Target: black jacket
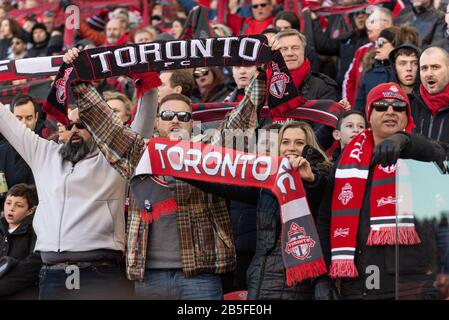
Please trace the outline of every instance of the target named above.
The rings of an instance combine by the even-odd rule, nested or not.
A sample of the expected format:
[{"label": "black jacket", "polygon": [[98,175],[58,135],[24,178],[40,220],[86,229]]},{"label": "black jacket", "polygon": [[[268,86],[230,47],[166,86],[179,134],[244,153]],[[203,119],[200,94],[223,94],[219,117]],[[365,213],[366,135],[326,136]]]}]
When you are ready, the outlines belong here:
[{"label": "black jacket", "polygon": [[429,4],[428,8],[423,12],[417,12],[414,8],[404,17],[404,21],[408,22],[412,26],[416,28],[419,34],[419,48],[425,48],[429,46],[434,42],[444,38],[444,33],[447,27],[445,21],[445,14],[441,11],[434,8],[433,4]]},{"label": "black jacket", "polygon": [[361,33],[354,31],[347,33],[336,39],[330,38],[323,32],[320,23],[315,20],[313,25],[314,31],[315,48],[319,54],[330,56],[338,56],[339,58],[337,62],[337,71],[336,82],[341,85],[344,79],[344,76],[350,65],[354,57],[354,54],[357,49],[369,42],[366,32]]},{"label": "black jacket", "polygon": [[[276,196],[269,191],[264,189],[238,187],[225,185],[205,183],[196,181],[187,181],[206,192],[213,193],[231,199],[252,204],[257,206],[257,230],[256,251],[253,259],[247,271],[248,299],[253,300],[279,299],[288,300],[308,300],[313,299],[313,286],[311,280],[305,280],[293,287],[287,287],[286,282],[285,270],[282,259],[280,208]],[[326,186],[328,171],[316,165],[324,159],[319,152],[307,145],[302,154],[311,164],[316,179],[313,185],[303,182],[307,198],[311,211],[315,218],[322,195]]]},{"label": "black jacket", "polygon": [[327,76],[323,74],[319,73],[311,72],[304,80],[299,88],[299,94],[307,100],[322,100],[327,99],[335,101],[339,101],[338,86],[334,80]]},{"label": "black jacket", "polygon": [[32,225],[33,215],[25,218],[22,223],[13,233],[9,234],[8,229],[8,225],[4,216],[0,220],[0,258],[9,257],[11,266],[6,270],[0,273],[0,298],[12,298],[16,297],[37,298],[37,290],[38,276],[41,266],[41,260],[38,254],[32,252],[35,246],[36,238]]},{"label": "black jacket", "polygon": [[382,83],[395,82],[396,78],[395,74],[390,64],[389,60],[375,60],[373,68],[365,72],[360,80],[359,87],[357,93],[357,97],[355,102],[354,109],[364,112],[367,98],[368,94],[373,88]]},{"label": "black jacket", "polygon": [[228,85],[222,83],[213,88],[212,92],[207,100],[208,101],[203,101],[201,95],[201,94],[198,88],[194,88],[193,92],[191,97],[192,103],[205,103],[218,102],[222,102],[232,91],[232,89],[227,86]]},{"label": "black jacket", "polygon": [[439,112],[434,116],[432,114],[429,108],[426,106],[419,93],[417,92],[407,96],[409,96],[411,106],[412,114],[416,127],[415,132],[419,133],[431,139],[441,142],[449,143],[449,102],[447,107]]},{"label": "black jacket", "polygon": [[[340,279],[341,291],[342,298],[349,299],[393,299],[395,295],[395,246],[367,246],[366,244],[370,228],[370,189],[374,165],[371,165],[367,183],[366,191],[360,190],[365,193],[359,219],[355,259],[355,263],[360,277],[353,279]],[[407,281],[408,288],[401,287],[400,292],[401,296],[417,299],[436,298],[437,294],[433,284],[437,270],[437,251],[435,233],[431,226],[415,221],[416,229],[423,243],[417,245],[401,246],[399,251],[400,271],[401,282]],[[330,265],[331,259],[330,236],[332,195],[335,181],[335,166],[329,179],[317,220],[317,227],[326,263]],[[418,135],[412,134],[410,144],[401,152],[401,158],[407,159],[409,158],[424,161],[438,160],[444,153],[444,149],[437,143]],[[367,266],[378,266],[380,271],[380,290],[367,290],[366,280],[372,273],[368,271]]]}]

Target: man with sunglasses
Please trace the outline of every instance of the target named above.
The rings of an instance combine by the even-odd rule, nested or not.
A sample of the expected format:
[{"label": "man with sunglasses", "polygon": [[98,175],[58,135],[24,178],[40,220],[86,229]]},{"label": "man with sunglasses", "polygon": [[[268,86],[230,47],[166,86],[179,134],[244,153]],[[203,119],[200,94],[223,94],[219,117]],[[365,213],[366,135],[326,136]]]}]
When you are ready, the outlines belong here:
[{"label": "man with sunglasses", "polygon": [[[406,94],[398,84],[391,82],[378,85],[369,92],[365,112],[370,128],[363,131],[346,146],[331,174],[317,219],[317,225],[324,256],[329,266],[329,273],[332,278],[343,279],[340,283],[340,294],[343,299],[394,299],[396,282],[394,270],[395,262],[394,246],[385,238],[375,236],[379,230],[388,232],[392,230],[385,230],[395,213],[396,198],[395,181],[395,171],[398,158],[426,161],[442,161],[445,157],[445,151],[441,145],[420,135],[410,132],[414,126],[409,101]],[[414,230],[409,229],[406,239],[400,238],[401,281],[406,284],[401,290],[401,298],[410,299],[437,298],[437,292],[433,285],[435,263],[431,257],[436,251],[436,240],[423,233],[423,226],[409,222],[408,227],[413,226]],[[377,275],[378,286],[368,286],[372,278],[372,266],[376,266],[379,271]],[[413,240],[411,232],[419,237],[420,241]],[[385,218],[379,219],[378,212]]]},{"label": "man with sunglasses", "polygon": [[19,34],[17,34],[12,37],[10,41],[11,53],[8,57],[8,59],[13,60],[21,59],[25,57],[27,53],[27,49],[28,37],[23,33]]},{"label": "man with sunglasses", "polygon": [[[137,176],[130,183],[135,197],[130,198],[127,273],[130,280],[138,280],[135,284],[135,296],[139,299],[175,299],[179,300],[198,299],[222,299],[223,295],[219,274],[232,271],[235,267],[235,253],[228,210],[224,201],[216,197],[205,193],[181,181],[169,177]],[[137,137],[113,117],[110,109],[93,87],[85,84],[73,86],[82,121],[87,124],[99,146],[111,163],[124,177],[131,178],[133,172],[146,148],[143,139]],[[157,136],[174,140],[189,140],[192,132],[192,121],[190,99],[180,94],[175,93],[166,96],[161,101],[156,118],[156,126]],[[158,214],[159,202],[174,199],[177,206]]]},{"label": "man with sunglasses", "polygon": [[236,14],[232,14],[228,11],[227,18],[227,24],[232,30],[234,35],[249,35],[260,34],[266,29],[274,25],[274,20],[273,13],[274,7],[273,0],[251,0],[252,17],[248,18],[244,18]]},{"label": "man with sunglasses", "polygon": [[357,95],[357,91],[359,87],[359,83],[363,70],[363,66],[362,64],[364,56],[373,48],[375,42],[378,38],[382,30],[393,26],[393,17],[391,11],[386,8],[375,6],[372,12],[366,21],[367,34],[370,42],[362,46],[355,51],[352,61],[344,76],[342,87],[342,97],[350,103],[350,105],[354,105]]},{"label": "man with sunglasses", "polygon": [[[34,227],[37,237],[35,250],[40,253],[44,265],[41,270],[39,299],[130,299],[133,294],[132,283],[128,281],[122,268],[125,246],[124,198],[127,182],[109,163],[96,146],[91,136],[79,119],[76,111],[69,114],[70,123],[67,127],[69,140],[63,145],[41,138],[21,123],[19,118],[0,105],[0,131],[30,167],[34,177],[39,196],[39,201],[34,220]],[[27,117],[21,121],[28,123]]]}]

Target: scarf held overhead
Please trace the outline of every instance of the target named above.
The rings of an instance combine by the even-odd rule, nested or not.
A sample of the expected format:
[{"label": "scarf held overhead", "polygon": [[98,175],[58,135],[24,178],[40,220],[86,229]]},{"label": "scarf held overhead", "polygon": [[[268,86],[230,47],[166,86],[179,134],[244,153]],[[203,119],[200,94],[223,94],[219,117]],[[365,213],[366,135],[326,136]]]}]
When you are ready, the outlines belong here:
[{"label": "scarf held overhead", "polygon": [[160,138],[155,138],[150,140],[147,148],[136,170],[136,176],[143,175],[166,175],[184,179],[188,179],[232,185],[261,188],[267,188],[276,195],[281,211],[282,235],[282,253],[283,261],[286,271],[287,285],[292,286],[303,280],[320,276],[325,273],[326,269],[317,233],[298,171],[291,170],[289,161],[285,158],[261,156],[236,151],[217,146],[187,142],[172,141]]},{"label": "scarf held overhead", "polygon": [[[66,106],[71,97],[70,90],[70,83],[74,81],[86,81],[99,80],[104,78],[160,71],[208,66],[246,66],[267,63],[269,68],[275,66],[277,71],[273,73],[273,79],[269,79],[270,87],[268,94],[268,106],[275,108],[294,98],[298,99],[298,94],[281,54],[277,51],[273,53],[267,43],[266,37],[261,35],[253,36],[231,37],[152,42],[148,43],[96,48],[81,51],[79,56],[71,65],[63,64],[59,71],[43,111],[53,115],[62,123],[67,123],[67,111]],[[304,102],[303,98],[295,103],[296,107]]]},{"label": "scarf held overhead", "polygon": [[380,165],[374,166],[371,188],[370,192],[366,192],[366,188],[374,146],[373,134],[370,128],[361,133],[345,148],[337,167],[332,202],[331,235],[331,252],[332,260],[329,275],[334,278],[356,278],[358,274],[354,261],[357,239],[357,235],[360,216],[365,194],[370,194],[370,231],[367,242],[369,246],[393,245],[397,243],[401,245],[411,245],[420,243],[419,237],[415,229],[413,212],[402,213],[396,217],[396,203],[401,200],[396,198],[396,186],[395,181],[396,165],[384,168]]}]

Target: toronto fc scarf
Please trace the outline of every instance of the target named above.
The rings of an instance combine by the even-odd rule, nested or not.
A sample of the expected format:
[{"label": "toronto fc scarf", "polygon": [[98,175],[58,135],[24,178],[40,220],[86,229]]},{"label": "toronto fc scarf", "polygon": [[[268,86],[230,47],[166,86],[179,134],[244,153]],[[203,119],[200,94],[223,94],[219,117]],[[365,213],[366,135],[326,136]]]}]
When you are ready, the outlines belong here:
[{"label": "toronto fc scarf", "polygon": [[[364,198],[374,146],[373,134],[371,129],[367,129],[354,138],[344,150],[337,167],[332,202],[331,237],[331,252],[332,260],[329,273],[332,278],[354,278],[359,276],[354,262],[360,214]],[[375,165],[373,174],[370,195],[370,231],[367,242],[369,246],[393,245],[397,243],[404,245],[419,244],[420,240],[414,226],[414,217],[412,213],[396,215],[396,203],[401,200],[396,199],[396,190],[395,179],[396,165],[384,168],[380,165]]]},{"label": "toronto fc scarf", "polygon": [[52,115],[62,123],[67,123],[67,105],[70,101],[70,83],[74,81],[92,81],[116,76],[131,75],[146,72],[198,67],[203,66],[218,66],[251,65],[267,63],[269,68],[275,68],[272,79],[270,79],[270,89],[268,93],[268,104],[274,108],[288,101],[296,106],[301,105],[305,100],[300,98],[280,52],[272,52],[265,36],[256,36],[230,37],[155,42],[108,47],[95,48],[82,51],[77,59],[70,65],[63,64],[56,78],[55,83],[48,97],[44,111]]},{"label": "toronto fc scarf", "polygon": [[212,181],[223,184],[261,188],[267,188],[276,195],[281,211],[282,235],[282,253],[283,261],[286,271],[287,286],[293,286],[303,280],[320,276],[326,272],[326,268],[314,222],[309,208],[299,172],[291,170],[290,164],[287,158],[263,156],[245,153],[217,146],[175,141],[159,138],[155,138],[150,140],[147,148],[135,172],[136,176],[142,175],[166,175],[178,178],[205,181]]},{"label": "toronto fc scarf", "polygon": [[[268,106],[264,106],[259,113],[259,118],[264,119],[270,118],[274,121],[282,122],[293,119],[296,120],[307,120],[335,128],[338,119],[345,110],[340,104],[330,100],[307,100],[304,104],[286,111],[281,115],[272,117],[272,115]],[[206,123],[211,122],[222,121],[227,113],[239,105],[239,103],[233,102],[228,103],[223,102],[221,103],[196,103],[192,104],[192,115],[194,120]]]}]

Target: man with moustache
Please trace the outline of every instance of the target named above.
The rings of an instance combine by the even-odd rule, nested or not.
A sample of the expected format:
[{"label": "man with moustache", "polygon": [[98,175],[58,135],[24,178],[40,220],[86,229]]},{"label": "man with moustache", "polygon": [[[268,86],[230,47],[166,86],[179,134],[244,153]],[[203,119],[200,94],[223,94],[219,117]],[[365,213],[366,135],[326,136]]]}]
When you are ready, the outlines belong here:
[{"label": "man with moustache", "polygon": [[39,252],[44,265],[41,270],[39,299],[124,299],[132,297],[132,284],[126,279],[124,271],[121,266],[124,257],[125,243],[124,199],[127,180],[112,168],[104,156],[100,153],[91,136],[79,120],[77,110],[69,114],[70,123],[67,127],[69,140],[64,144],[58,144],[41,138],[19,122],[15,116],[0,103],[0,132],[9,142],[30,167],[34,177],[39,197],[39,204],[36,211],[33,226],[37,236],[35,251]]}]

